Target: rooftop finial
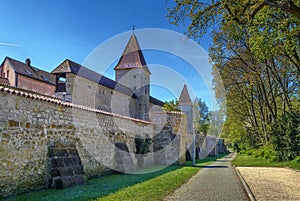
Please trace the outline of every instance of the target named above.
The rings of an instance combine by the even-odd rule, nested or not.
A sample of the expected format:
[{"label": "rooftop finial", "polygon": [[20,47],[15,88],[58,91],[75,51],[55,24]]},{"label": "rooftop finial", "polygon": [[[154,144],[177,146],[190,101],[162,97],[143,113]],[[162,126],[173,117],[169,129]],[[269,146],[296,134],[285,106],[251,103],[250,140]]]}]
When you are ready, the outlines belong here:
[{"label": "rooftop finial", "polygon": [[133,25],[132,30],[134,34],[135,26],[136,25]]}]

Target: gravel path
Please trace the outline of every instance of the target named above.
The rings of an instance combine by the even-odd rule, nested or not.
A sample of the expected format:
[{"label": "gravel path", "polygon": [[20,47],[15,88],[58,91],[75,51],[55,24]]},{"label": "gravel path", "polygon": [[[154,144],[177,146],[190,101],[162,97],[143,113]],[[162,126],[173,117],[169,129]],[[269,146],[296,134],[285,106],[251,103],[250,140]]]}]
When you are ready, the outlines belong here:
[{"label": "gravel path", "polygon": [[218,160],[214,163],[209,166],[205,167],[189,180],[188,182],[178,189],[171,195],[164,200],[167,201],[178,201],[183,200],[187,201],[206,200],[216,201],[221,200],[236,201],[245,200],[249,200],[233,168],[230,163],[233,158],[235,153],[233,153],[223,158]]},{"label": "gravel path", "polygon": [[258,167],[238,167],[237,169],[241,174],[250,189],[255,197],[257,201],[267,201],[271,200],[290,201],[300,201],[300,172],[293,170],[285,168],[280,168]]}]

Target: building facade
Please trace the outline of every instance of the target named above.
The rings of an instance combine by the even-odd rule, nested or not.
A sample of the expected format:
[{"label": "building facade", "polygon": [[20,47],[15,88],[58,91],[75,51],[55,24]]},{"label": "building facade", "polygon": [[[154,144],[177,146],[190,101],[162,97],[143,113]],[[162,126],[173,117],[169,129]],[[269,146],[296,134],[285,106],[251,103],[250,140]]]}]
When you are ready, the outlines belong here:
[{"label": "building facade", "polygon": [[64,101],[70,102],[81,105],[138,119],[149,121],[149,110],[154,107],[161,108],[164,103],[158,99],[150,96],[150,77],[151,73],[147,65],[136,36],[133,32],[115,68],[115,80],[111,79],[75,62],[68,59],[64,61],[50,73],[44,71],[31,65],[30,59],[27,59],[24,63],[8,57],[5,59],[0,68],[0,78],[1,83],[12,86],[55,97]]},{"label": "building facade", "polygon": [[1,65],[0,70],[0,74],[1,80],[6,82],[6,84],[15,87],[43,94],[50,96],[54,96],[55,94],[56,83],[55,82],[55,76],[47,72],[35,67],[31,65],[30,59],[26,59],[25,63],[16,60],[8,57],[6,57]]}]

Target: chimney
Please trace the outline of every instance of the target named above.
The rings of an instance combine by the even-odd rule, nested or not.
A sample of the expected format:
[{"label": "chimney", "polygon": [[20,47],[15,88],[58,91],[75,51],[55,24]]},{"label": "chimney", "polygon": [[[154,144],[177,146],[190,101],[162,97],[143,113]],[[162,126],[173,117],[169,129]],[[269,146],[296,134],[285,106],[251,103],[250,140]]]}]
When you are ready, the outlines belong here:
[{"label": "chimney", "polygon": [[31,61],[28,57],[25,61],[25,62],[29,67],[31,65]]}]

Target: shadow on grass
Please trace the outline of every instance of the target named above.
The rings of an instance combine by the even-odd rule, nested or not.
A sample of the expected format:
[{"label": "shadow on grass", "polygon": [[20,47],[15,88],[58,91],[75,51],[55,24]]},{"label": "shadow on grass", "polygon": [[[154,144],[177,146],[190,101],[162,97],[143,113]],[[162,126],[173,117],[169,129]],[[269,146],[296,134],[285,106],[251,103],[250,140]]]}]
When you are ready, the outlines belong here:
[{"label": "shadow on grass", "polygon": [[113,193],[119,190],[145,181],[157,177],[166,173],[171,172],[182,168],[185,166],[170,166],[155,172],[144,174],[115,174],[92,179],[88,180],[84,185],[80,186],[71,187],[66,189],[46,189],[29,193],[22,194],[5,200],[18,201],[50,201],[48,200],[63,201],[76,200],[85,201],[90,200],[108,195],[108,194]]},{"label": "shadow on grass", "polygon": [[[23,194],[9,199],[7,200],[18,201],[47,201],[51,200],[60,201],[84,201],[91,200],[105,196],[118,191],[125,188],[135,185],[162,175],[182,168],[188,166],[192,166],[192,164],[189,160],[184,166],[170,166],[155,172],[144,174],[116,174],[110,175],[88,180],[85,185],[81,186],[77,186],[65,189],[60,190],[56,189],[47,189],[30,193]],[[225,154],[215,157],[208,157],[204,159],[196,160],[197,167],[202,168],[213,168],[205,165],[210,163],[220,158],[225,156]]]}]

